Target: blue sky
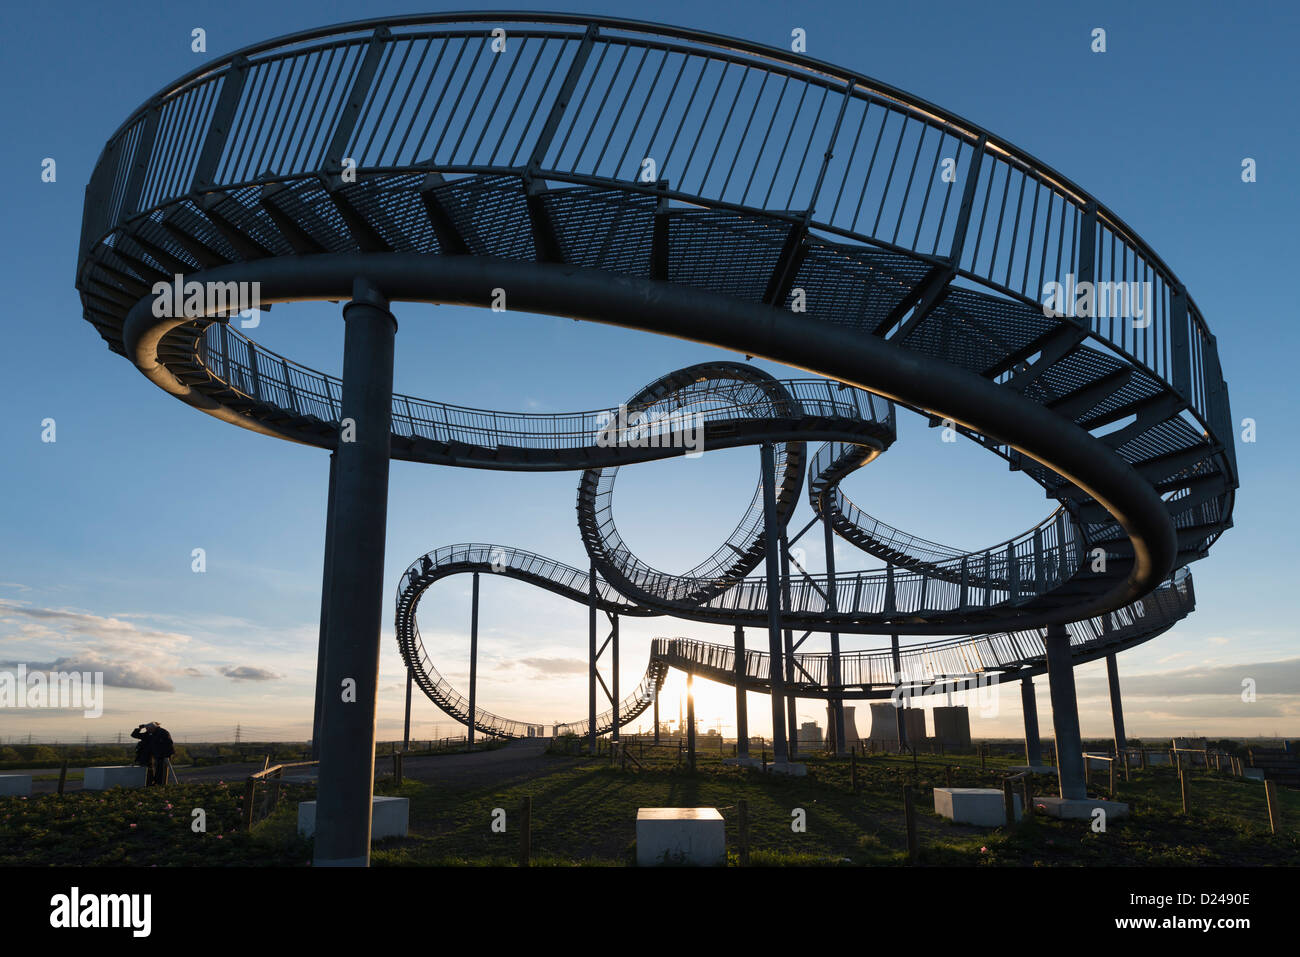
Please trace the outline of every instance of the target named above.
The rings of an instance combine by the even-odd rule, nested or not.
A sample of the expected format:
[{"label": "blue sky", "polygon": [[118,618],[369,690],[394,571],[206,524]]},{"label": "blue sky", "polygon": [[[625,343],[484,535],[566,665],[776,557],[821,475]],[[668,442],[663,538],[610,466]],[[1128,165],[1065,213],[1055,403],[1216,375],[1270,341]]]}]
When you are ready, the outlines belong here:
[{"label": "blue sky", "polygon": [[[167,397],[106,347],[82,316],[73,281],[84,186],[105,139],[151,93],[209,58],[288,31],[410,9],[396,4],[234,2],[6,5],[0,27],[11,38],[0,71],[9,96],[2,163],[6,294],[1,365],[7,402],[0,424],[0,661],[76,664],[111,676],[104,717],[94,722],[56,712],[0,712],[0,738],[105,739],[155,717],[189,738],[228,738],[238,722],[247,736],[304,737],[310,723],[328,456],[228,426]],[[1235,527],[1194,570],[1199,609],[1167,636],[1122,656],[1130,733],[1300,734],[1296,516],[1291,503],[1297,459],[1293,420],[1298,332],[1293,284],[1300,196],[1294,185],[1300,144],[1294,117],[1300,14],[1285,2],[1229,12],[1211,4],[877,4],[665,3],[654,6],[652,19],[784,46],[795,26],[807,30],[810,55],[860,71],[937,103],[1007,138],[1090,190],[1138,231],[1184,280],[1217,337],[1236,419],[1255,418],[1259,441],[1237,446],[1241,477]],[[560,411],[607,407],[668,370],[726,354],[680,341],[546,317],[399,305],[397,389],[482,408]],[[393,464],[386,582],[427,549],[464,540],[510,543],[580,565],[584,557],[573,518],[577,474],[521,475]],[[944,444],[918,420],[905,416],[897,446],[845,487],[868,512],[931,539],[975,548],[1027,527],[1049,511],[1038,487],[972,447]],[[584,714],[585,610],[515,582],[484,582],[480,703],[500,714],[543,722]],[[758,453],[740,450],[628,469],[620,476],[617,515],[625,538],[652,564],[686,569],[729,532],[753,488]],[[334,306],[276,306],[256,334],[268,346],[324,371],[340,371],[343,324]],[[445,674],[457,681],[466,673],[469,581],[443,582],[424,601],[421,628]],[[729,641],[726,630],[652,619],[624,624],[622,684],[629,689],[642,673],[651,636],[678,634]],[[385,610],[380,737],[399,733],[404,678]],[[1107,734],[1103,665],[1079,669],[1084,734]],[[1021,725],[1014,688],[997,719],[976,720],[975,734],[1015,734]],[[731,725],[730,690],[703,690],[699,717]],[[451,721],[426,701],[414,709],[417,736],[453,733]],[[1238,698],[1242,677],[1258,680],[1260,699],[1248,705]],[[207,30],[208,55],[190,52],[190,30]],[[750,728],[765,732],[765,704],[753,699]],[[622,14],[614,5],[572,3],[567,10]],[[1107,53],[1089,51],[1092,28],[1107,30]],[[1241,182],[1242,158],[1258,161],[1258,182]],[[190,551],[206,549],[207,573],[190,572]],[[42,158],[57,160],[57,182],[41,183]],[[681,680],[672,679],[664,709],[675,716]],[[57,420],[57,443],[40,442],[44,418]],[[820,568],[819,536],[807,542],[810,566]],[[840,568],[869,565],[841,550]]]}]

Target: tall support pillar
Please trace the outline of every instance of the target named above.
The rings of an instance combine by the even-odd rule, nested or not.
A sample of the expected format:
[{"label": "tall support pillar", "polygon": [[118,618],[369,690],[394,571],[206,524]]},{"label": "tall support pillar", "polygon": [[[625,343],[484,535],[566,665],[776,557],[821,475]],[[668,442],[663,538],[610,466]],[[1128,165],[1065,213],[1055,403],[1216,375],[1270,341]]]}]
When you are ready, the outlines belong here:
[{"label": "tall support pillar", "polygon": [[775,493],[775,466],[774,451],[771,443],[762,443],[761,448],[761,464],[764,504],[766,584],[768,609],[769,681],[770,690],[774,763],[785,763],[789,761],[785,729],[781,623],[779,549]]},{"label": "tall support pillar", "polygon": [[[797,699],[787,691],[786,702],[786,715],[789,753],[792,760],[796,758],[799,752],[798,721],[797,716]],[[782,565],[781,596],[783,612],[790,607],[790,595],[791,561],[787,537],[783,529],[780,538]],[[786,626],[783,631],[785,658],[785,677],[788,689],[797,679],[794,660],[793,630]]]},{"label": "tall support pillar", "polygon": [[475,572],[472,576],[472,594],[469,679],[469,714],[467,724],[467,751],[472,751],[475,743],[476,689],[479,604],[479,573]]},{"label": "tall support pillar", "polygon": [[734,664],[736,696],[737,757],[749,757],[749,747],[747,717],[746,660],[744,626],[736,625],[734,632]]},{"label": "tall support pillar", "polygon": [[1032,677],[1025,677],[1021,682],[1022,711],[1025,730],[1026,750],[1026,763],[1030,766],[1041,766],[1042,762],[1041,741],[1038,719],[1035,690]]},{"label": "tall support pillar", "polygon": [[1116,655],[1112,653],[1106,657],[1110,699],[1114,729],[1116,756],[1126,749],[1126,739]]},{"label": "tall support pillar", "polygon": [[611,668],[612,708],[612,721],[611,740],[616,741],[620,740],[619,729],[620,725],[619,696],[619,618],[615,614],[612,618],[611,651]]},{"label": "tall support pillar", "polygon": [[331,588],[327,605],[327,654],[322,716],[317,820],[314,859],[317,866],[366,866],[369,862],[375,751],[375,723],[381,629],[384,607],[384,559],[389,476],[395,321],[383,294],[363,278],[354,280],[352,300],[343,308],[346,329],[342,395],[342,425],[336,463],[336,503],[329,578],[334,583],[346,583],[348,588]]},{"label": "tall support pillar", "polygon": [[[896,731],[898,740],[899,752],[903,751],[909,746],[903,708],[904,702],[902,697],[896,695],[895,710]],[[901,670],[901,657],[899,641],[899,634],[891,634],[891,653],[895,679],[895,685],[896,691],[903,681]]]},{"label": "tall support pillar", "polygon": [[[833,531],[828,513],[823,509],[824,544],[827,581],[828,611],[833,614],[838,611]],[[835,755],[842,756],[846,751],[846,733],[844,725],[844,707],[842,697],[833,697],[830,701],[833,729],[833,740],[827,742]],[[842,688],[840,634],[833,630],[830,634],[830,683],[833,688]]]},{"label": "tall support pillar", "polygon": [[403,747],[403,751],[408,751],[410,747],[411,711],[412,702],[413,674],[412,670],[408,666],[407,671],[404,724]]},{"label": "tall support pillar", "polygon": [[1070,637],[1065,625],[1051,625],[1047,629],[1044,641],[1057,757],[1060,797],[1067,799],[1086,799],[1086,781],[1072,659],[1069,645]]},{"label": "tall support pillar", "polygon": [[653,700],[653,723],[654,727],[653,732],[655,745],[660,745],[660,723],[659,700],[659,689],[655,688]]},{"label": "tall support pillar", "polygon": [[597,574],[594,565],[590,568],[589,579],[589,668],[588,749],[590,754],[595,754],[597,747],[596,722],[597,680]]},{"label": "tall support pillar", "polygon": [[320,734],[323,711],[323,699],[326,679],[325,668],[327,657],[327,626],[329,597],[332,591],[331,575],[332,563],[332,547],[334,535],[334,510],[336,494],[336,471],[337,453],[331,451],[329,459],[329,472],[326,511],[326,533],[325,537],[318,653],[311,753],[311,760],[320,760]]},{"label": "tall support pillar", "polygon": [[692,670],[687,672],[687,741],[688,759],[690,770],[694,772],[696,765],[696,727],[694,689],[694,675]]}]

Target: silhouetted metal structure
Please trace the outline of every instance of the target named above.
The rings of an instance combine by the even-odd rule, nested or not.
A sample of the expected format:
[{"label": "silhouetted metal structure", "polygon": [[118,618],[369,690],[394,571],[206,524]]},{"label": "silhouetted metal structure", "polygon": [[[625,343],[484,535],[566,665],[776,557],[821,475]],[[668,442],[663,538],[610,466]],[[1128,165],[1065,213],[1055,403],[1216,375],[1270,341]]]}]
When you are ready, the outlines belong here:
[{"label": "silhouetted metal structure", "polygon": [[[1178,277],[1120,218],[1068,179],[995,135],[938,107],[852,71],[747,41],[620,19],[558,14],[449,12],[322,27],[247,48],[193,71],[146,102],[109,139],[88,184],[77,274],[85,315],[109,344],[163,389],[210,415],[255,431],[335,451],[323,607],[319,729],[322,757],[318,863],[361,863],[367,860],[370,781],[358,758],[371,740],[388,458],[478,468],[582,471],[578,522],[595,574],[508,549],[502,570],[617,615],[654,613],[769,630],[769,657],[677,639],[656,643],[644,684],[608,718],[611,729],[635,717],[669,665],[771,688],[777,727],[783,682],[795,696],[872,697],[895,683],[996,670],[1020,677],[1050,667],[1054,713],[1074,699],[1070,664],[1149,638],[1192,609],[1189,565],[1229,527],[1237,483],[1230,408],[1214,338]],[[772,454],[770,474],[732,538],[694,570],[672,575],[648,567],[623,546],[607,510],[617,467],[661,455],[596,441],[606,427],[591,415],[535,416],[469,409],[390,393],[396,300],[492,305],[505,293],[511,310],[562,315],[677,336],[793,365],[832,379],[780,384],[715,364],[695,382],[667,377],[633,399],[649,407],[671,394],[715,411],[706,447],[757,444]],[[1038,483],[1059,506],[1026,533],[968,553],[914,537],[865,514],[838,490],[839,480],[892,439],[892,409],[867,389],[985,446]],[[230,294],[256,281],[262,301],[349,300],[343,379],[311,370],[244,337],[230,320]],[[809,499],[833,532],[886,562],[884,571],[788,576],[789,599],[777,601],[776,540],[798,496],[806,464]],[[399,587],[399,642],[419,684],[442,707],[491,735],[515,732],[445,688],[420,645],[413,605],[431,579],[493,566],[482,545],[440,549]],[[885,651],[827,656],[786,654],[777,629],[921,636],[980,633],[902,648],[896,670]],[[193,310],[159,309],[155,290],[177,277],[203,285]],[[1085,283],[1105,309],[1071,309]],[[1065,290],[1058,311],[1040,302],[1050,282]],[[341,580],[362,585],[349,603],[335,597]],[[338,682],[355,682],[352,705],[337,702]],[[806,463],[805,440],[825,443]],[[592,703],[586,733],[602,727]]]}]

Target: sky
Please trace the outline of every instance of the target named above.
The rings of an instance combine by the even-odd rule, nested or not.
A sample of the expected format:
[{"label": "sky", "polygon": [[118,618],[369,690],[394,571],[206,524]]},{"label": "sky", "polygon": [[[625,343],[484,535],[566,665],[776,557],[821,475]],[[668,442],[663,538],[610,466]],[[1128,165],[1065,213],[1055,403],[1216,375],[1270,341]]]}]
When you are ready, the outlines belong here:
[{"label": "sky", "polygon": [[[0,741],[112,740],[144,720],[162,720],[179,740],[305,739],[310,729],[320,598],[328,453],[232,428],[165,395],[107,347],[83,317],[73,281],[84,187],[105,140],[144,99],[208,59],[283,33],[363,17],[413,12],[403,5],[229,0],[219,3],[7,4],[0,13],[0,32],[13,40],[0,60],[8,134],[0,151],[3,268],[7,271],[0,364],[6,395],[0,431],[0,666],[102,671],[107,685],[102,717],[52,709],[0,709]],[[687,3],[665,0],[644,17],[785,47],[794,28],[805,30],[810,54],[919,95],[1008,139],[1089,190],[1133,227],[1185,282],[1217,338],[1235,420],[1254,419],[1257,440],[1237,445],[1241,484],[1233,527],[1194,570],[1198,610],[1166,635],[1119,656],[1129,735],[1300,735],[1296,509],[1295,360],[1300,342],[1294,288],[1300,196],[1294,185],[1300,140],[1294,120],[1300,14],[1291,3],[1260,3],[1232,11],[1207,3]],[[483,409],[561,411],[607,408],[671,369],[736,354],[653,335],[541,316],[398,304],[397,390]],[[426,550],[462,541],[517,545],[579,566],[585,559],[575,522],[577,473],[529,475],[393,463],[384,582],[391,593],[403,569]],[[929,539],[975,549],[1027,528],[1051,511],[1038,486],[968,443],[946,444],[917,417],[902,413],[895,447],[843,487],[869,513]],[[499,715],[546,723],[585,717],[586,609],[515,581],[483,579],[478,702]],[[650,564],[683,571],[711,552],[739,518],[758,475],[754,448],[627,468],[619,477],[616,513],[623,537]],[[254,335],[268,347],[326,372],[341,372],[343,325],[336,305],[277,305]],[[420,631],[440,671],[463,690],[468,676],[469,579],[440,582],[421,603]],[[680,635],[729,643],[730,630],[661,618],[623,622],[621,684],[630,690],[644,671],[651,637]],[[378,737],[400,736],[405,679],[388,608],[384,609]],[[1077,669],[1083,735],[1110,734],[1103,663]],[[705,726],[734,731],[734,691],[699,681],[697,714]],[[972,714],[976,737],[1020,735],[1019,689],[1007,688],[994,715]],[[422,739],[462,733],[431,701],[416,699],[412,735]],[[675,718],[685,679],[674,673],[663,695],[664,716]],[[750,696],[750,731],[768,734],[766,699]],[[842,571],[877,564],[841,543],[836,562]],[[811,570],[822,569],[820,534],[804,540]],[[566,10],[624,15],[616,6],[574,1]],[[825,723],[823,705],[803,700],[799,718]],[[192,28],[206,30],[207,54],[190,52]],[[879,637],[845,637],[848,649],[879,647]],[[1107,52],[1090,51],[1093,28],[1106,29]],[[1257,161],[1257,182],[1241,181],[1245,157]],[[206,550],[206,572],[191,571],[192,549]],[[56,420],[56,442],[42,442],[43,419]],[[41,181],[44,158],[57,161],[55,182]],[[1242,701],[1242,680],[1255,680],[1257,699]],[[1040,686],[1041,723],[1049,729],[1046,689]],[[445,9],[492,9],[465,1]],[[512,9],[553,8],[515,0]]]}]

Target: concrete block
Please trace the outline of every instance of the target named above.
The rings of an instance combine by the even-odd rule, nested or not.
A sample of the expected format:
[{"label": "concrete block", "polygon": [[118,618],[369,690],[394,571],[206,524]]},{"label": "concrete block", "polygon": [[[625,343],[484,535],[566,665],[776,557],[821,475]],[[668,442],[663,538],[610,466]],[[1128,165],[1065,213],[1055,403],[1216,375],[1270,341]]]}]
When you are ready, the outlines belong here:
[{"label": "concrete block", "polygon": [[726,863],[725,824],[722,816],[715,808],[639,808],[636,823],[637,866],[650,866],[673,864],[704,866],[719,866]]},{"label": "concrete block", "polygon": [[[934,788],[934,808],[936,813],[959,823],[990,827],[1005,826],[1006,816],[1003,791],[993,788]],[[1013,794],[1015,819],[1021,819],[1023,811],[1022,800],[1020,794]]]},{"label": "concrete block", "polygon": [[1265,774],[1263,768],[1245,767],[1241,770],[1243,775],[1247,780],[1261,781],[1265,781]]},{"label": "concrete block", "polygon": [[100,767],[89,767],[84,770],[83,790],[105,790],[118,787],[127,788],[136,788],[146,786],[147,769],[142,766],[102,766]]},{"label": "concrete block", "polygon": [[1108,821],[1127,816],[1130,807],[1126,803],[1099,799],[1069,799],[1057,797],[1036,797],[1034,799],[1035,811],[1060,819],[1077,820],[1091,820],[1095,809],[1100,808],[1104,810]]},{"label": "concrete block", "polygon": [[32,791],[32,776],[23,774],[0,774],[0,796],[23,797],[31,796]]},{"label": "concrete block", "polygon": [[768,765],[766,769],[770,773],[794,776],[806,776],[807,772],[807,767],[805,764],[792,762],[773,762]]},{"label": "concrete block", "polygon": [[[393,837],[404,837],[408,835],[409,813],[409,799],[400,797],[382,796],[373,796],[372,801],[371,842]],[[311,837],[315,834],[317,801],[312,801],[299,802],[298,823],[298,833],[305,837]]]}]

